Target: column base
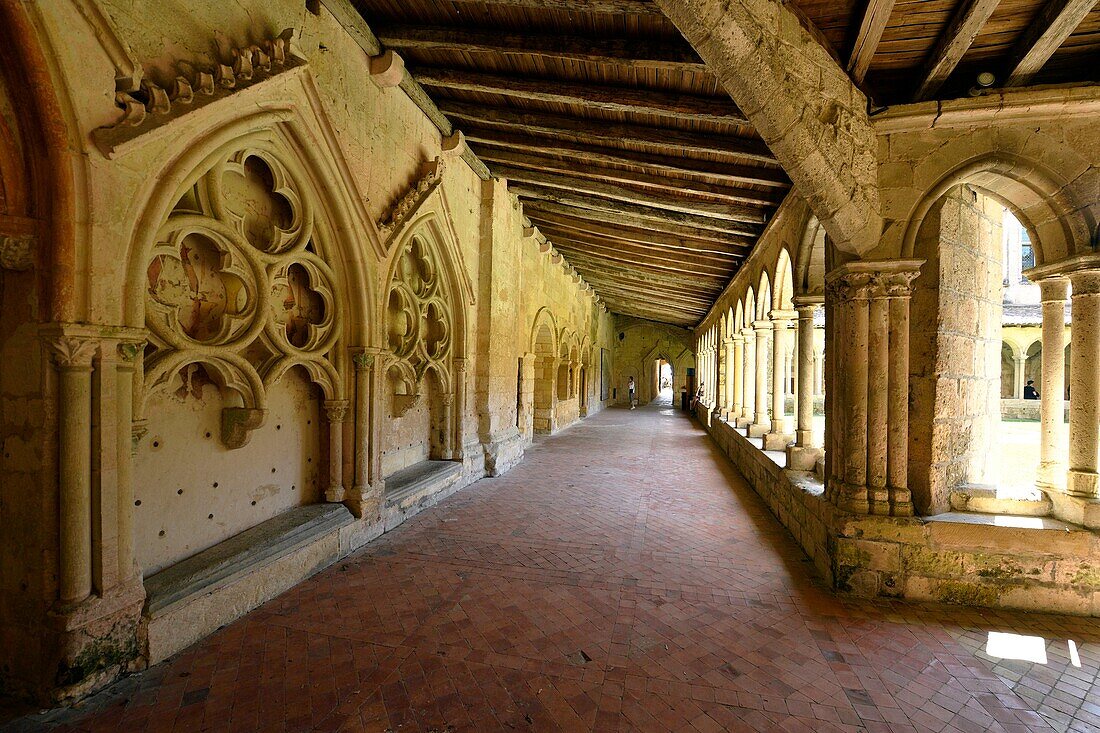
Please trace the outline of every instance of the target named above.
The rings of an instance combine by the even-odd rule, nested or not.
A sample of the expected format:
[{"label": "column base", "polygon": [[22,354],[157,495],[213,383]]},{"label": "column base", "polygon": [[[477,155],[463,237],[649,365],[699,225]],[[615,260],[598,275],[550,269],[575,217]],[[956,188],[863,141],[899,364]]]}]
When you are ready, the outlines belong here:
[{"label": "column base", "polygon": [[345,501],[346,497],[346,493],[344,487],[341,485],[334,485],[326,489],[325,494],[325,501],[329,503],[341,503]]},{"label": "column base", "polygon": [[1060,492],[1050,491],[1047,494],[1052,504],[1051,516],[1061,520],[1095,530],[1100,529],[1100,499],[1072,496]]},{"label": "column base", "polygon": [[791,445],[786,448],[787,458],[787,468],[791,470],[808,471],[813,471],[819,459],[823,457],[824,453],[823,449],[811,447],[806,445]]},{"label": "column base", "polygon": [[1036,486],[1047,493],[1065,493],[1066,489],[1067,475],[1067,470],[1065,464],[1061,462],[1042,463],[1041,461],[1037,471]]},{"label": "column base", "polygon": [[493,477],[501,475],[516,465],[522,460],[524,453],[524,439],[514,427],[510,432],[506,431],[504,435],[491,438],[489,442],[482,444],[484,455],[485,472],[487,476]]},{"label": "column base", "polygon": [[790,434],[769,432],[763,436],[763,450],[781,451],[786,450],[790,444],[794,441],[794,436]]},{"label": "column base", "polygon": [[1067,474],[1066,493],[1071,496],[1088,499],[1095,499],[1100,498],[1100,476],[1096,473],[1070,469]]},{"label": "column base", "polygon": [[735,427],[742,429],[748,429],[752,424],[752,419],[744,417],[737,417],[735,423]]},{"label": "column base", "polygon": [[349,491],[344,503],[356,518],[365,520],[369,524],[381,520],[381,503],[385,488],[385,480],[379,479],[374,485],[356,486]]},{"label": "column base", "polygon": [[769,423],[761,423],[753,422],[748,427],[748,437],[753,438],[762,438],[771,431],[771,427]]}]

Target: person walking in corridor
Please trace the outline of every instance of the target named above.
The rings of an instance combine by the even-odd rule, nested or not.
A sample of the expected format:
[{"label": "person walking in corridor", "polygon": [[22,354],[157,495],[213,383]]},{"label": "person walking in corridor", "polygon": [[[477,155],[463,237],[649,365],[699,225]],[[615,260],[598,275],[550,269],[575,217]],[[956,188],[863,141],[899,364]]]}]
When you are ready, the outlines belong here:
[{"label": "person walking in corridor", "polygon": [[635,384],[633,376],[630,376],[628,383],[628,392],[631,410],[635,409]]}]

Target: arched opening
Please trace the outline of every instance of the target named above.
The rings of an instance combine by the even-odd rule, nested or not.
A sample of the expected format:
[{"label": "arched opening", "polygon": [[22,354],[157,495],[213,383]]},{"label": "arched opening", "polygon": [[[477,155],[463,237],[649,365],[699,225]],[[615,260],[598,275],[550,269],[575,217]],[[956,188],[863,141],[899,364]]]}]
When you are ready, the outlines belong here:
[{"label": "arched opening", "polygon": [[533,427],[535,433],[550,434],[555,428],[555,379],[557,375],[554,335],[551,325],[545,322],[538,325],[535,332],[532,351],[534,355],[533,398]]},{"label": "arched opening", "polygon": [[672,364],[664,358],[658,358],[654,365],[654,388],[655,400],[661,404],[672,405],[674,396],[674,372]]}]

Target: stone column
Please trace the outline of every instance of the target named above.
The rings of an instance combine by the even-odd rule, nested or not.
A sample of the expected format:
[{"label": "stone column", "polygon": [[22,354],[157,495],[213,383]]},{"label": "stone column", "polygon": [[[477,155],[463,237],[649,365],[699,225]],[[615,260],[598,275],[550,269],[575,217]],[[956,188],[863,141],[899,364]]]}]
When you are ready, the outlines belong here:
[{"label": "stone column", "polygon": [[744,362],[742,371],[743,377],[743,410],[742,415],[737,422],[737,427],[744,428],[751,426],[755,413],[755,398],[756,390],[755,383],[756,375],[755,356],[756,352],[755,343],[755,332],[750,326],[742,330],[742,337],[744,342],[743,353]]},{"label": "stone column", "polygon": [[445,394],[440,397],[443,413],[440,422],[443,427],[442,434],[442,443],[440,447],[441,458],[444,460],[454,460],[455,453],[454,438],[453,439],[454,429],[453,423],[454,417],[454,404],[455,400],[453,394]]},{"label": "stone column", "polygon": [[737,379],[736,373],[737,368],[735,341],[734,337],[727,337],[722,341],[725,348],[723,360],[725,378],[724,383],[725,388],[722,408],[722,417],[728,421],[733,417],[735,399],[735,383]]},{"label": "stone column", "polygon": [[329,448],[328,485],[325,492],[325,500],[332,503],[342,503],[346,498],[343,482],[343,427],[348,411],[348,400],[326,400],[323,404],[328,425]]},{"label": "stone column", "polygon": [[1024,356],[1013,355],[1013,399],[1023,399],[1024,394],[1026,361]]},{"label": "stone column", "polygon": [[798,361],[797,372],[798,377],[796,398],[797,420],[795,435],[795,444],[787,448],[787,464],[789,469],[812,471],[823,452],[813,444],[813,405],[815,388],[816,368],[814,360],[813,323],[814,310],[819,306],[816,301],[795,298],[795,303],[798,319],[797,354]]},{"label": "stone column", "polygon": [[[1064,491],[1066,487],[1066,445],[1063,439],[1065,378],[1065,305],[1068,294],[1069,280],[1063,277],[1050,277],[1039,281],[1042,305],[1042,343],[1040,389],[1040,461],[1036,484],[1045,491]],[[1073,312],[1073,339],[1077,340],[1077,313]]]},{"label": "stone column", "polygon": [[755,412],[752,424],[749,429],[749,437],[761,437],[769,432],[771,424],[768,414],[768,407],[767,374],[769,357],[768,350],[768,332],[772,325],[769,320],[763,319],[754,322],[756,352],[755,357]]},{"label": "stone column", "polygon": [[385,484],[381,472],[381,457],[378,449],[383,405],[382,394],[383,367],[381,350],[367,348],[353,355],[355,374],[354,434],[354,470],[353,487],[347,501],[350,510],[358,517],[373,521],[377,521]]},{"label": "stone column", "polygon": [[[1067,494],[1093,500],[1100,498],[1100,478],[1098,474],[1098,451],[1100,447],[1100,268],[1075,271],[1069,274],[1072,292],[1072,343],[1070,369],[1070,411]],[[1044,362],[1046,357],[1046,330],[1044,317]]]},{"label": "stone column", "polygon": [[908,516],[913,513],[905,476],[908,419],[907,406],[908,392],[908,325],[909,287],[919,272],[920,260],[856,261],[835,269],[827,278],[837,341],[828,366],[836,393],[828,395],[831,412],[828,419],[831,473],[827,493],[828,499],[849,513],[876,513]]},{"label": "stone column", "polygon": [[453,442],[451,454],[452,460],[465,460],[465,406],[467,399],[467,379],[468,363],[466,358],[456,356],[454,360],[455,376],[455,385],[453,423]]},{"label": "stone column", "polygon": [[733,348],[730,363],[733,370],[731,410],[728,420],[732,424],[742,417],[744,401],[744,340],[739,332],[732,337]]},{"label": "stone column", "polygon": [[793,439],[785,412],[788,375],[787,364],[787,356],[790,320],[798,315],[793,311],[772,310],[769,315],[773,331],[772,346],[772,379],[771,390],[772,406],[771,429],[764,437],[764,449],[769,450],[785,450]]},{"label": "stone column", "polygon": [[123,342],[118,347],[120,360],[115,370],[118,382],[117,395],[117,425],[115,450],[118,464],[117,532],[118,536],[117,569],[119,581],[124,582],[134,575],[135,565],[133,514],[134,499],[132,462],[136,446],[133,433],[133,397],[135,389],[135,374],[142,352],[143,342]]},{"label": "stone column", "polygon": [[65,605],[78,603],[91,594],[92,587],[91,536],[91,430],[92,390],[91,378],[93,362],[98,346],[96,341],[79,337],[63,336],[48,342],[60,374],[58,387],[59,439],[59,594],[61,603]]}]

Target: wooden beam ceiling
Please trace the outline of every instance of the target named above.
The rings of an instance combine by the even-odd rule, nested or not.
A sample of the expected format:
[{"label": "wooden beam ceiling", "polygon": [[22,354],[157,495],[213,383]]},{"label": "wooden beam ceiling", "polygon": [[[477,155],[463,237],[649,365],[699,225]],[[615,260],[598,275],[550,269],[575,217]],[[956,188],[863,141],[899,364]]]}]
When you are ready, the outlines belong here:
[{"label": "wooden beam ceiling", "polygon": [[574,193],[567,190],[516,182],[510,183],[510,190],[523,198],[532,198],[596,212],[616,214],[636,223],[640,222],[686,226],[699,230],[709,230],[731,234],[758,236],[762,227],[736,221],[697,214],[693,214],[601,198],[596,196]]},{"label": "wooden beam ceiling", "polygon": [[661,15],[660,9],[648,0],[451,0],[457,5],[477,3],[485,5],[542,10],[566,11],[576,13],[593,13],[613,15],[646,15],[657,16]]},{"label": "wooden beam ceiling", "polygon": [[696,253],[725,255],[743,258],[751,251],[751,240],[746,238],[743,243],[733,244],[715,238],[703,239],[695,239],[673,236],[650,230],[626,227],[608,226],[599,222],[587,221],[540,210],[534,206],[535,202],[528,202],[524,207],[524,212],[528,219],[544,231],[548,229],[592,235],[611,241],[647,245],[688,255]]},{"label": "wooden beam ceiling", "polygon": [[444,114],[459,122],[473,122],[496,129],[512,130],[538,136],[572,139],[588,144],[618,146],[622,144],[644,145],[663,155],[678,155],[681,151],[727,158],[776,164],[774,156],[762,141],[727,135],[704,134],[625,123],[615,123],[606,121],[482,106],[473,104],[441,100],[439,105]]},{"label": "wooden beam ceiling", "polygon": [[705,64],[688,43],[660,39],[641,41],[636,38],[593,38],[581,36],[485,31],[474,29],[457,30],[453,28],[394,25],[375,28],[376,36],[385,46],[400,51],[419,51],[430,50],[475,53],[498,53],[503,55],[581,61],[602,65],[614,65],[632,69],[649,69],[688,73],[705,71]]},{"label": "wooden beam ceiling", "polygon": [[[602,240],[596,236],[539,227],[541,232],[559,249],[569,246],[583,249],[591,253],[604,254],[610,257],[626,257],[635,258],[639,262],[652,265],[659,269],[667,269],[672,272],[683,272],[688,256],[681,252],[671,252],[644,245],[634,245],[613,241]],[[690,256],[690,261],[695,273],[713,275],[721,278],[727,275],[731,266],[741,259],[724,255],[709,255],[697,253]]]},{"label": "wooden beam ceiling", "polygon": [[868,0],[862,18],[857,37],[852,49],[847,66],[848,71],[854,82],[858,85],[862,83],[865,77],[894,7],[895,0]]},{"label": "wooden beam ceiling", "polygon": [[491,129],[474,124],[462,126],[467,140],[478,144],[481,152],[495,146],[510,151],[522,151],[559,156],[587,164],[602,165],[624,165],[644,167],[655,176],[669,174],[714,180],[729,185],[747,185],[780,189],[784,194],[791,184],[785,173],[780,168],[734,164],[687,157],[635,152],[618,148],[578,143],[568,140],[549,139],[533,135]]},{"label": "wooden beam ceiling", "polygon": [[1015,45],[1010,55],[1008,76],[1004,85],[1011,87],[1028,85],[1049,59],[1074,31],[1097,4],[1097,0],[1048,0],[1037,19],[1029,25]]},{"label": "wooden beam ceiling", "polygon": [[728,222],[743,222],[751,224],[763,224],[765,217],[763,208],[730,202],[717,202],[687,195],[638,190],[614,183],[607,183],[582,177],[535,171],[507,165],[497,164],[492,169],[495,174],[512,182],[578,193],[622,202],[717,219]]},{"label": "wooden beam ceiling", "polygon": [[600,223],[619,227],[621,231],[652,231],[671,236],[699,240],[708,240],[722,243],[737,244],[753,241],[758,233],[746,234],[742,233],[726,234],[669,221],[652,220],[642,221],[629,215],[605,210],[596,210],[548,201],[538,200],[524,200],[524,211],[548,212],[564,215],[576,220]]},{"label": "wooden beam ceiling", "polygon": [[997,7],[999,0],[963,0],[946,28],[937,41],[925,64],[923,77],[914,97],[914,101],[922,101],[933,97],[957,66],[989,18]]},{"label": "wooden beam ceiling", "polygon": [[625,113],[652,114],[684,121],[706,120],[729,124],[745,124],[747,119],[728,97],[720,98],[587,83],[568,83],[545,79],[435,68],[418,70],[413,76],[423,87],[496,95],[540,102],[573,105],[585,110]]},{"label": "wooden beam ceiling", "polygon": [[666,175],[653,175],[635,170],[626,170],[591,164],[579,165],[573,162],[531,153],[479,145],[475,151],[484,162],[495,163],[515,169],[520,169],[578,177],[606,183],[627,184],[643,190],[648,190],[711,202],[724,202],[735,206],[746,204],[770,207],[778,205],[783,197],[771,192],[761,192],[734,186],[673,178]]}]

